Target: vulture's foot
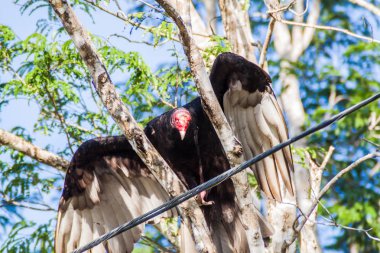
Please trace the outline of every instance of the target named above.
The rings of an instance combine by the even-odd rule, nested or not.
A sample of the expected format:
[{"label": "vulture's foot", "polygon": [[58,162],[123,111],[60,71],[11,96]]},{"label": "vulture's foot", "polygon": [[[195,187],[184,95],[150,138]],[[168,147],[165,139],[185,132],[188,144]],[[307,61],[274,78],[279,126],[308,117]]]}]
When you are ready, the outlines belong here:
[{"label": "vulture's foot", "polygon": [[198,203],[198,204],[202,206],[202,205],[206,206],[213,205],[214,203],[214,201],[206,201],[205,199],[207,195],[207,192],[205,191],[203,191],[196,196],[196,200]]}]

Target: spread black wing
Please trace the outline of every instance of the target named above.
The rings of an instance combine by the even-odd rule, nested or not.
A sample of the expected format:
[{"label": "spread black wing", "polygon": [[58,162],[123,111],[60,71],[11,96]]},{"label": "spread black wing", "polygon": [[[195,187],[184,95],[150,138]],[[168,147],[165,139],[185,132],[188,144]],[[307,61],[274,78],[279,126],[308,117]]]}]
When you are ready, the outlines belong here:
[{"label": "spread black wing", "polygon": [[[133,150],[127,140],[123,137],[107,137],[90,140],[81,145],[74,155],[67,173],[62,196],[60,200],[55,238],[55,252],[69,252],[88,243],[114,228],[137,217],[169,200],[168,194],[152,176]],[[140,225],[113,238],[93,248],[90,252],[131,252],[135,242],[139,239],[144,225]],[[156,219],[155,223],[159,221],[160,217],[177,216],[176,210],[172,209]]]}]

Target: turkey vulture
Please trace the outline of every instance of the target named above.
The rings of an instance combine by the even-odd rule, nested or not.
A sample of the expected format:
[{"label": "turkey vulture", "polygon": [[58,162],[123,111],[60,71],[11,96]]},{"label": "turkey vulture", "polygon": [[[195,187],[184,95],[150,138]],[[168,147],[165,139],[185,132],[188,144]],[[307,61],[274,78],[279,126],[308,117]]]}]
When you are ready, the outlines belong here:
[{"label": "turkey vulture", "polygon": [[[152,176],[146,167],[133,150],[124,136],[93,139],[82,144],[75,153],[66,175],[64,188],[59,207],[55,244],[56,252],[67,252],[78,246],[82,246],[107,231],[138,216],[168,200],[169,196]],[[236,135],[242,143],[246,160],[288,138],[286,126],[270,85],[271,79],[261,68],[239,56],[231,53],[225,53],[218,56],[211,71],[210,79],[218,99]],[[202,107],[200,97],[180,108],[174,109],[152,120],[145,129],[146,135],[182,181],[189,189],[220,174],[230,168],[228,161],[218,138]],[[206,192],[200,193],[198,199],[213,236],[218,252],[249,252],[245,231],[237,213],[239,212],[235,199],[235,189],[230,179]],[[268,197],[281,201],[280,176],[287,190],[293,193],[292,176],[292,161],[290,149],[287,148],[264,160],[252,168],[261,187]],[[92,252],[130,252],[133,248],[133,243],[139,239],[143,227],[139,226],[118,236],[95,248]],[[271,229],[258,213],[263,237],[271,236]],[[177,211],[172,209],[161,216],[177,216]]]}]

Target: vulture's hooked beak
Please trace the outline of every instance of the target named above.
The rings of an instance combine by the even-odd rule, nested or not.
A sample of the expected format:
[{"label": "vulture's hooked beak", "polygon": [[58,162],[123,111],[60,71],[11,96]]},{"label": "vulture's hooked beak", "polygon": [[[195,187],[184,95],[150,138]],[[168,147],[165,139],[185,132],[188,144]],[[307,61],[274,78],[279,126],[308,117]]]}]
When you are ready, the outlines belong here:
[{"label": "vulture's hooked beak", "polygon": [[182,141],[184,139],[186,134],[186,130],[181,130],[179,131],[180,135]]}]

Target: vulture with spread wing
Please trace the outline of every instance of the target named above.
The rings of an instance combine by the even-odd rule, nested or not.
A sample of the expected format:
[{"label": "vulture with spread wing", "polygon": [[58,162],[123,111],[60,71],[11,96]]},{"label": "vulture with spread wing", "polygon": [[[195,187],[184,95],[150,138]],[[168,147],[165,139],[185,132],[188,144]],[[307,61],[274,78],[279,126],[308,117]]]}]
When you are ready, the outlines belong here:
[{"label": "vulture with spread wing", "polygon": [[[99,138],[88,141],[79,147],[72,160],[66,176],[64,188],[59,207],[55,244],[56,252],[68,252],[91,241],[100,235],[162,204],[169,199],[168,194],[154,178],[133,150],[127,140],[123,136]],[[248,159],[287,139],[287,129],[280,109],[270,86],[271,80],[267,73],[256,65],[237,55],[230,53],[225,53],[218,56],[211,71],[210,79],[218,99],[234,132],[243,145],[245,159]],[[221,144],[210,122],[202,108],[200,97],[180,108],[174,109],[152,120],[145,129],[146,135],[186,186],[190,189],[216,176],[230,168]],[[201,205],[218,252],[249,252],[244,228],[237,214],[239,210],[235,199],[235,189],[230,179],[208,191],[200,193],[197,199]],[[289,148],[285,148],[252,167],[261,188],[268,197],[281,201],[281,186],[293,194],[292,174],[293,170],[291,153]],[[143,226],[139,226],[95,247],[91,252],[131,252],[133,245],[140,237]],[[184,230],[182,242],[187,242],[181,252],[196,252],[190,234]],[[264,239],[272,234],[271,228],[257,212]],[[161,217],[178,216],[177,211],[173,209],[165,213]],[[153,222],[159,222],[159,217]]]}]

